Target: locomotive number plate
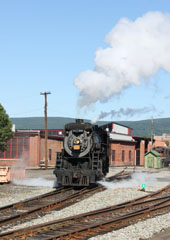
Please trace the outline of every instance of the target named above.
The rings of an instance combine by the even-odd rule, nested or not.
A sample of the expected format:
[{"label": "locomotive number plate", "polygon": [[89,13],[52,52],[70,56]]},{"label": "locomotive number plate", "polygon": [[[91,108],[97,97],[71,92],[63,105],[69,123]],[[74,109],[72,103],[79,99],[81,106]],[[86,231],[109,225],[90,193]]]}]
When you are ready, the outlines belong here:
[{"label": "locomotive number plate", "polygon": [[73,148],[75,150],[80,150],[80,145],[74,145]]}]

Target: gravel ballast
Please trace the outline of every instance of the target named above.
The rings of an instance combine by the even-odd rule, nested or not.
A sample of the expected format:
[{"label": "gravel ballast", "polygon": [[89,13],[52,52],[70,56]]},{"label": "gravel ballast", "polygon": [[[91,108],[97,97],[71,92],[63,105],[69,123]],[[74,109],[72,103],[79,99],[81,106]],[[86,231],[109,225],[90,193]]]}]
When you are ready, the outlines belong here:
[{"label": "gravel ballast", "polygon": [[[42,217],[35,219],[30,222],[21,224],[10,229],[4,230],[7,231],[17,229],[22,227],[26,227],[45,222],[59,219],[86,212],[106,207],[120,203],[140,197],[146,195],[148,191],[155,191],[168,185],[170,181],[170,171],[167,169],[156,170],[152,169],[147,170],[143,168],[138,168],[133,175],[132,179],[127,180],[117,183],[110,183],[102,182],[103,185],[107,186],[108,189],[102,192],[97,193],[87,199],[84,200],[62,210],[58,211],[54,211]],[[106,234],[91,238],[92,240],[101,239],[113,239],[122,240],[129,239],[133,240],[144,239],[151,237],[154,233],[159,232],[166,228],[170,227],[170,213],[168,213],[154,218],[139,222],[131,226],[115,231]],[[55,179],[51,173],[51,176],[49,171],[48,178],[44,173],[44,178],[48,179],[49,183],[49,188],[47,182],[46,183],[45,187],[40,186],[36,186],[36,179],[39,179],[40,175],[42,177],[43,170],[39,171],[35,171],[31,174],[27,174],[29,184],[34,177],[35,182],[34,186],[15,185],[11,184],[4,185],[0,185],[1,190],[0,197],[0,206],[2,206],[16,202],[24,199],[42,194],[53,190],[52,183]],[[112,175],[121,170],[120,168],[112,168],[107,176]],[[146,192],[140,191],[141,184],[146,184]],[[42,183],[44,180],[42,178]]]}]

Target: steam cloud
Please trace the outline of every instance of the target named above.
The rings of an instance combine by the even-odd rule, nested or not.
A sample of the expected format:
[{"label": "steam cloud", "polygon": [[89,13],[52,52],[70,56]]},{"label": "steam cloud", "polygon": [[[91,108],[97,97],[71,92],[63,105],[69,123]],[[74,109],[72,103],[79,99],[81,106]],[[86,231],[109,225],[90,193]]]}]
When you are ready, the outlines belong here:
[{"label": "steam cloud", "polygon": [[142,108],[134,109],[130,108],[124,109],[125,108],[120,108],[118,111],[112,110],[109,112],[103,112],[103,111],[99,114],[100,115],[96,117],[91,121],[94,122],[98,121],[106,117],[111,116],[112,118],[116,116],[117,117],[125,116],[130,117],[134,116],[134,115],[138,114],[138,115],[151,112],[155,111],[155,108],[153,107],[144,107]]},{"label": "steam cloud", "polygon": [[170,13],[153,12],[149,12],[142,17],[137,18],[134,22],[126,18],[122,18],[106,36],[105,40],[109,47],[105,49],[101,48],[96,51],[95,64],[95,69],[82,72],[78,75],[74,81],[75,86],[80,90],[79,99],[78,103],[80,107],[86,107],[98,101],[104,102],[111,98],[113,95],[121,93],[122,90],[128,87],[132,84],[137,86],[141,84],[141,79],[147,79],[157,73],[158,69],[162,69],[169,73],[170,73]]},{"label": "steam cloud", "polygon": [[56,187],[58,186],[56,182],[56,181],[44,179],[45,178],[25,178],[27,179],[17,180],[19,179],[15,179],[14,178],[13,183],[17,185],[32,186],[36,186],[49,187]]},{"label": "steam cloud", "polygon": [[154,175],[151,176],[150,174],[146,173],[142,173],[138,172],[133,174],[131,179],[127,180],[123,180],[119,182],[112,183],[110,182],[100,181],[98,182],[109,189],[124,188],[132,188],[141,187],[142,184],[146,184],[147,190],[148,188],[149,187],[154,186],[157,182],[156,176]]}]

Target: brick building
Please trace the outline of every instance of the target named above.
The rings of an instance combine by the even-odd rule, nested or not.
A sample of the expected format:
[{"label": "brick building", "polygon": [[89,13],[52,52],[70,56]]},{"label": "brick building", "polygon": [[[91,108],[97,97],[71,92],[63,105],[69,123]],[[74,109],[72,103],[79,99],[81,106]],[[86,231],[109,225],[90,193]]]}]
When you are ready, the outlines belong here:
[{"label": "brick building", "polygon": [[154,136],[154,139],[158,141],[170,142],[170,135],[165,133],[163,133],[162,136]]},{"label": "brick building", "polygon": [[[125,166],[144,165],[144,154],[148,151],[150,143],[150,139],[146,138],[134,137],[133,134],[133,129],[119,124],[114,122],[109,123],[101,126],[103,129],[107,129],[109,134],[110,144],[110,166]],[[17,164],[20,162],[27,167],[35,167],[40,166],[40,164],[44,159],[44,130],[28,129],[17,129],[13,138],[8,141],[8,149],[4,153],[0,152],[0,166],[12,166]],[[47,143],[48,165],[51,166],[55,166],[56,158],[56,153],[62,151],[63,145],[63,133],[64,125],[59,129],[48,129],[48,139]]]},{"label": "brick building", "polygon": [[[16,131],[13,138],[8,141],[8,147],[7,151],[3,152],[0,152],[0,166],[14,166],[20,163],[21,164],[26,166],[27,167],[35,167],[40,166],[41,161],[44,160],[44,131],[42,130],[16,130]],[[61,151],[63,144],[62,130],[48,130],[48,138],[47,142],[48,150],[48,164],[52,166],[54,166],[56,161],[56,152],[61,152]]]},{"label": "brick building", "polygon": [[135,165],[135,141],[132,136],[133,134],[133,129],[127,127],[113,122],[110,123],[102,126],[102,128],[107,128],[109,129],[110,149],[110,166],[124,166]]}]

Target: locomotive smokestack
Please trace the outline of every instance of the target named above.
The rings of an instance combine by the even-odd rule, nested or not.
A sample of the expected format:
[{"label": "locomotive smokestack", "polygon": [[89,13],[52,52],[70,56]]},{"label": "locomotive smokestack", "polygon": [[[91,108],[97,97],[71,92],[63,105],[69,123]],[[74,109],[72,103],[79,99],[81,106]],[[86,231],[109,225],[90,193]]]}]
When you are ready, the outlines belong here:
[{"label": "locomotive smokestack", "polygon": [[76,123],[80,123],[80,124],[84,122],[84,120],[82,119],[76,119]]}]

